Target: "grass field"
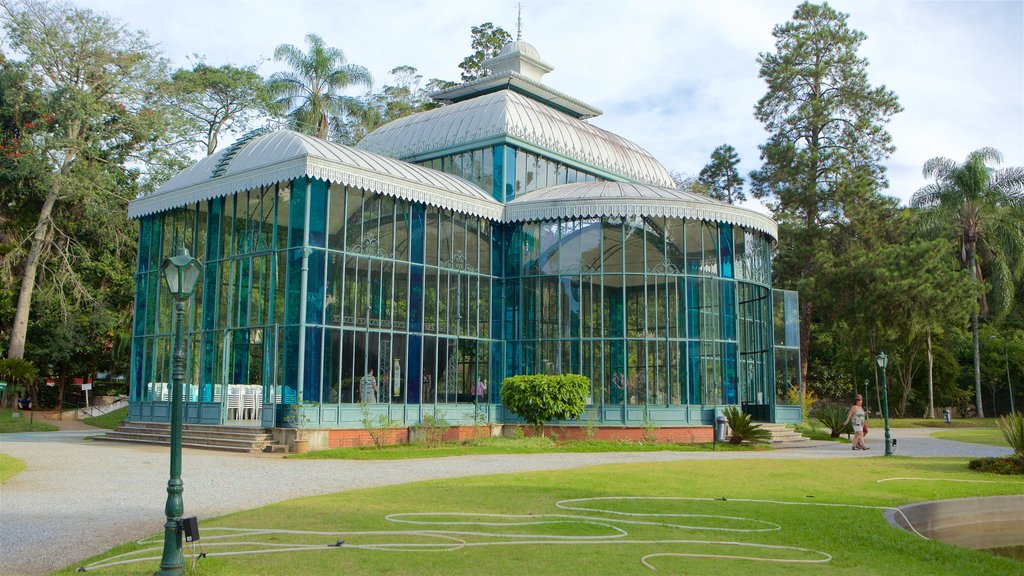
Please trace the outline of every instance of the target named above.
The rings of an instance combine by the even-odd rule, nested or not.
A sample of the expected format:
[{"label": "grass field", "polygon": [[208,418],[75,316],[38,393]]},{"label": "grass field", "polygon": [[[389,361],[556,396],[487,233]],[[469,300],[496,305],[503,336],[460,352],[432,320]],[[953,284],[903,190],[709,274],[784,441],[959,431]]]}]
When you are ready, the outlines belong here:
[{"label": "grass field", "polygon": [[963,442],[1005,447],[1010,447],[1001,432],[997,429],[993,430],[985,429],[972,429],[968,430],[950,430],[935,432],[931,436],[942,439]]},{"label": "grass field", "polygon": [[[47,432],[59,430],[56,426],[47,423],[41,418],[33,415],[30,411],[13,411],[10,409],[0,409],[0,433],[35,432]],[[19,413],[18,417],[13,416],[14,412]],[[30,431],[30,421],[32,422]]]},{"label": "grass field", "polygon": [[0,484],[25,469],[26,465],[22,460],[0,453]]},{"label": "grass field", "polygon": [[116,429],[119,423],[127,417],[128,409],[126,406],[125,408],[118,409],[104,415],[96,417],[92,417],[83,419],[84,422],[90,425],[111,430]]},{"label": "grass field", "polygon": [[528,437],[518,439],[501,437],[483,439],[466,443],[445,443],[435,446],[420,443],[383,446],[379,449],[375,447],[338,448],[291,455],[287,458],[305,459],[396,460],[400,459],[495,454],[519,454],[597,452],[641,452],[662,451],[703,452],[715,450],[736,451],[767,450],[768,446],[746,444],[737,446],[726,443],[703,443],[687,444],[665,443],[647,443],[623,441],[575,441],[557,442],[549,437],[542,438]]},{"label": "grass field", "polygon": [[[286,574],[503,575],[648,574],[651,567],[668,574],[850,575],[1023,574],[1024,564],[983,552],[953,547],[891,528],[883,518],[884,508],[918,501],[987,495],[1024,493],[1023,481],[968,471],[965,458],[917,459],[897,457],[830,460],[734,460],[612,465],[564,471],[512,474],[422,482],[298,499],[218,518],[202,518],[202,510],[185,510],[201,517],[202,550],[211,555],[199,561],[197,574]],[[98,569],[102,558],[124,553],[152,558],[146,562],[103,568],[99,574],[151,574],[158,566],[162,539],[158,533],[143,544],[130,543],[64,571],[67,575],[83,563]],[[214,554],[245,550],[270,552],[227,556]],[[984,480],[988,482],[950,482],[945,480]]]}]

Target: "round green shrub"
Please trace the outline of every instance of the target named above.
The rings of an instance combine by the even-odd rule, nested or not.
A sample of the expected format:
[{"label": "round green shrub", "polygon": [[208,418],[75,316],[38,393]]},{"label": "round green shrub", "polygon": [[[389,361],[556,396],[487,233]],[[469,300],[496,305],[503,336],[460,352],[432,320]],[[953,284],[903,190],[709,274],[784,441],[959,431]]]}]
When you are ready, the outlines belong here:
[{"label": "round green shrub", "polygon": [[582,414],[585,408],[590,385],[589,379],[580,375],[568,374],[566,375],[523,375],[506,378],[502,383],[501,400],[505,407],[531,424],[538,427],[547,421],[576,419]]}]

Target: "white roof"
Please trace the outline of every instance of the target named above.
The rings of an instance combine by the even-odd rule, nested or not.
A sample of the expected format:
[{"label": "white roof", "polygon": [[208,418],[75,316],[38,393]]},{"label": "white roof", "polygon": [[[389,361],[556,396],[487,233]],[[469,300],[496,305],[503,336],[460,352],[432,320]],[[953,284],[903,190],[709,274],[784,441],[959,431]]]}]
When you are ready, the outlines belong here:
[{"label": "white roof", "polygon": [[669,187],[674,184],[667,170],[648,152],[633,142],[510,90],[500,90],[495,92],[398,119],[375,130],[358,143],[358,148],[405,160],[506,136],[567,157],[628,180]]},{"label": "white roof", "polygon": [[599,217],[659,216],[723,222],[759,230],[777,239],[777,225],[769,217],[754,211],[730,205],[703,195],[670,187],[611,181],[566,184],[533,191],[503,205],[474,184],[449,174],[286,130],[248,137],[182,171],[150,195],[129,202],[129,218],[137,218],[206,200],[301,177],[310,177],[485,218],[497,222],[510,222]]},{"label": "white roof", "polygon": [[501,220],[502,205],[474,184],[452,175],[287,130],[282,130],[240,141],[228,148],[204,159],[179,173],[153,193],[130,202],[128,216],[135,218],[250,189],[300,177],[309,177],[495,220]]},{"label": "white roof", "polygon": [[560,185],[535,191],[517,198],[505,205],[504,222],[534,221],[577,218],[650,216],[695,219],[733,224],[761,231],[777,240],[778,236],[777,224],[767,216],[752,210],[735,206],[689,191],[673,188],[630,183],[604,181]]}]

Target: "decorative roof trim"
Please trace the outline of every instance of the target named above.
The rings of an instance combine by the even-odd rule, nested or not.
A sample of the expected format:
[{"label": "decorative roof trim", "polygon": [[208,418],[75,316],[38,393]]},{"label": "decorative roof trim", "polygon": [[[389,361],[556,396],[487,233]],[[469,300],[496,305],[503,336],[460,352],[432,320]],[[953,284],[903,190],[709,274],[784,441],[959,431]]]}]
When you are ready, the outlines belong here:
[{"label": "decorative roof trim", "polygon": [[[499,222],[502,217],[502,205],[496,201],[485,202],[448,190],[416,183],[356,167],[314,157],[301,156],[296,158],[265,166],[245,172],[195,184],[166,194],[155,194],[130,201],[128,216],[133,219],[199,202],[302,177],[315,178],[342,185],[481,217]],[[473,185],[465,181],[466,186]]]},{"label": "decorative roof trim", "polygon": [[709,205],[690,201],[631,198],[597,198],[529,201],[528,195],[505,206],[504,221],[508,223],[516,222],[582,218],[617,217],[666,217],[692,219],[732,224],[764,232],[774,239],[778,240],[778,225],[766,216],[753,211],[726,205],[722,206]]},{"label": "decorative roof trim", "polygon": [[514,71],[507,71],[490,75],[443,90],[430,94],[432,98],[439,101],[457,102],[507,87],[516,87],[520,93],[544,100],[546,104],[557,107],[579,119],[586,119],[596,117],[604,114],[602,110],[566,94],[529,77]]}]

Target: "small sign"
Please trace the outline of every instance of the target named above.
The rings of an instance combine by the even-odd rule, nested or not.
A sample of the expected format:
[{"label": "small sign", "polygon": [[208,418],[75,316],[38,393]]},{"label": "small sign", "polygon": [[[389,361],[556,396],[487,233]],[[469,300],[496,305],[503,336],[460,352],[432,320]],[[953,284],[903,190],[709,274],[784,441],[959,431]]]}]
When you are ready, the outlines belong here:
[{"label": "small sign", "polygon": [[83,384],[82,385],[82,390],[84,391],[88,391],[92,389],[92,383],[85,383]]},{"label": "small sign", "polygon": [[5,381],[0,381],[0,392],[4,391],[5,390],[7,386],[7,382]]}]

